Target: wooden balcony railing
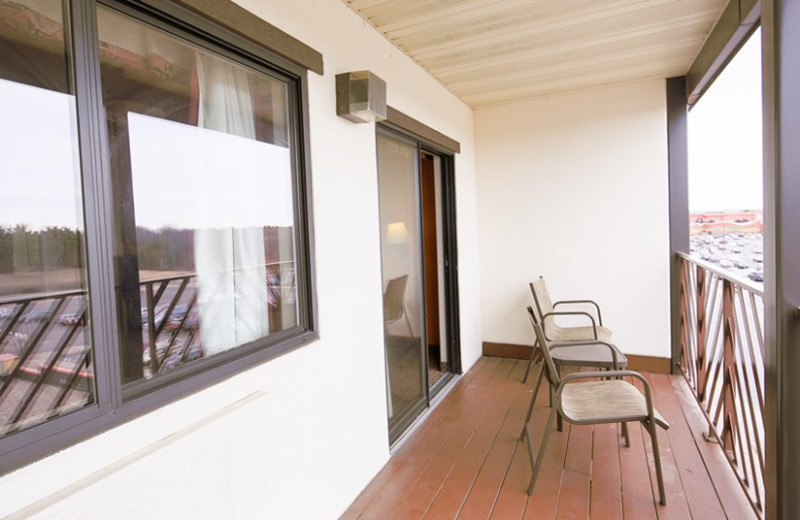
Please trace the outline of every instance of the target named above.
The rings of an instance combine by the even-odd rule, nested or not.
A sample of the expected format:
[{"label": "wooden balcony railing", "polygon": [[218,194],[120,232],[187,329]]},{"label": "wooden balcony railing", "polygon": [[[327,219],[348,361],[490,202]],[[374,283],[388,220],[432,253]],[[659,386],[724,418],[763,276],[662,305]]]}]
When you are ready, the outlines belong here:
[{"label": "wooden balcony railing", "polygon": [[[94,402],[95,385],[86,290],[74,290],[31,295],[21,295],[0,299],[0,437],[27,428]],[[140,281],[142,321],[134,323],[141,332],[141,354],[144,377],[151,378],[181,364],[203,357],[199,327],[197,275],[193,273]],[[272,331],[281,330],[280,318],[283,307],[294,307],[296,292],[293,261],[266,264],[267,304]]]},{"label": "wooden balcony railing", "polygon": [[681,333],[682,355],[679,365],[687,382],[704,412],[709,424],[708,438],[718,440],[756,512],[763,517],[765,492],[764,487],[765,463],[764,428],[764,320],[763,289],[757,284],[737,277],[713,265],[684,254],[679,254],[682,263],[681,296]]}]

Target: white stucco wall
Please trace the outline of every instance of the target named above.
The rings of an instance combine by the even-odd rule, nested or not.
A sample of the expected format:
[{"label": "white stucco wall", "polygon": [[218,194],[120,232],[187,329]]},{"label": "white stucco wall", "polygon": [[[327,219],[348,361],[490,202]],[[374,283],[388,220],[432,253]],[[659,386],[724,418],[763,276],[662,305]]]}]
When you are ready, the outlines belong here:
[{"label": "white stucco wall", "polygon": [[614,331],[614,340],[625,353],[669,357],[669,256],[668,185],[665,81],[651,81],[477,111],[474,119],[476,128],[483,340],[502,343],[533,344],[533,334],[524,309],[533,303],[527,284],[540,275],[545,276],[553,300],[592,298],[602,305],[604,323]]},{"label": "white stucco wall", "polygon": [[48,518],[230,518],[323,519],[339,516],[388,459],[375,138],[375,124],[355,125],[335,115],[335,74],[368,68],[388,82],[388,104],[462,143],[462,152],[456,156],[462,359],[465,371],[480,357],[480,309],[473,113],[338,0],[238,0],[246,8],[324,54],[325,75],[309,74],[310,139],[320,340],[171,405],[0,478],[0,517],[16,512]]}]

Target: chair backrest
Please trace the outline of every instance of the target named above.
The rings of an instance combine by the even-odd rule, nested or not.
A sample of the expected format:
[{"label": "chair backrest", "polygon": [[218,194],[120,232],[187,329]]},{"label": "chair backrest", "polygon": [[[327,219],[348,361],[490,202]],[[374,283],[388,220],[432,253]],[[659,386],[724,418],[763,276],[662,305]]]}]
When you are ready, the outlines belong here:
[{"label": "chair backrest", "polygon": [[383,296],[384,320],[385,323],[391,323],[400,319],[403,314],[403,304],[408,275],[403,275],[389,281]]},{"label": "chair backrest", "polygon": [[[529,285],[538,314],[537,318],[540,322],[543,316],[553,312],[554,310],[544,278],[541,276],[535,281],[530,283]],[[548,321],[548,327],[555,325],[554,319],[551,315],[546,318]]]},{"label": "chair backrest", "polygon": [[541,350],[546,366],[546,374],[549,380],[553,385],[558,386],[560,383],[560,378],[551,355],[549,343],[546,338],[542,328],[542,324],[531,306],[527,307],[528,314]]}]

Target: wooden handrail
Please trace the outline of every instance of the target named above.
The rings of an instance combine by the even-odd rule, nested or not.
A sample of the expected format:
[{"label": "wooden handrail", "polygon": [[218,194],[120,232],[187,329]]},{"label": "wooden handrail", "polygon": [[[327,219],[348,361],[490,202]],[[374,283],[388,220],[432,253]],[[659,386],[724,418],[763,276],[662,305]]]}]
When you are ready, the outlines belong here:
[{"label": "wooden handrail", "polygon": [[737,276],[726,269],[722,268],[715,264],[708,262],[686,253],[678,252],[677,255],[687,261],[695,264],[723,279],[727,280],[737,285],[742,286],[751,292],[763,297],[764,293],[763,287],[755,284],[747,278]]}]

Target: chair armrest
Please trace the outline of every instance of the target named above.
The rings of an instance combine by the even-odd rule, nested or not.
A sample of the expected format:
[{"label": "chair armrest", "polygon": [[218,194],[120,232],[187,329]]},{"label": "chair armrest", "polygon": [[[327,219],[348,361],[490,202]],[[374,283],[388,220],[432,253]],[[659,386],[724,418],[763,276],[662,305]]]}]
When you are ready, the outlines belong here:
[{"label": "chair armrest", "polygon": [[[616,346],[610,343],[602,341],[593,341],[575,341],[554,343],[549,345],[550,350],[567,347],[587,346],[590,345],[600,345],[605,346],[610,350],[612,357],[612,364],[613,370],[618,370],[618,358],[617,354],[619,350]],[[608,375],[608,372],[604,373]]]},{"label": "chair armrest", "polygon": [[594,340],[598,340],[597,326],[593,316],[585,311],[554,311],[545,314],[541,317],[542,323],[542,328],[546,338],[549,340],[552,338],[547,337],[546,330],[546,318],[551,316],[568,315],[583,315],[589,318],[591,322],[594,336]]},{"label": "chair armrest", "polygon": [[594,306],[596,310],[599,324],[602,326],[602,318],[600,308],[596,302],[592,300],[562,300],[554,303],[553,308],[561,304],[590,304]]}]

